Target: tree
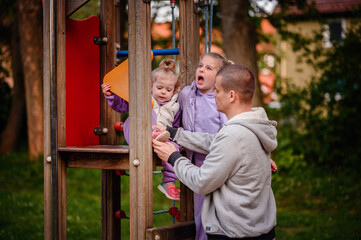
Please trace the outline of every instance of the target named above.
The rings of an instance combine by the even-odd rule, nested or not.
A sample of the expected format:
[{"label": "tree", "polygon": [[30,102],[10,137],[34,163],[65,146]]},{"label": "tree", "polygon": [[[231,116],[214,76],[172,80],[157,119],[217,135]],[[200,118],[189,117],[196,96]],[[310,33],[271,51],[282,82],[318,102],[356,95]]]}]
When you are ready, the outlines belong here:
[{"label": "tree", "polygon": [[[15,15],[13,19],[11,32],[12,38],[11,44],[12,66],[15,84],[14,87],[13,102],[7,124],[1,135],[1,153],[7,153],[12,150],[19,132],[21,123],[24,103],[23,99],[26,98],[27,128],[28,141],[29,159],[35,159],[43,153],[43,100],[42,77],[42,0],[30,1],[32,0],[25,0],[23,1],[17,1],[15,5]],[[13,12],[11,11],[7,14],[11,15]]]},{"label": "tree", "polygon": [[23,72],[22,69],[22,62],[20,54],[19,35],[18,26],[17,21],[14,21],[11,27],[11,56],[12,68],[14,83],[14,87],[12,96],[12,102],[9,115],[7,119],[6,125],[0,136],[1,143],[0,148],[0,154],[4,155],[10,152],[13,148],[17,141],[20,134],[21,126],[24,121],[25,111],[25,97],[24,92],[25,92]]},{"label": "tree", "polygon": [[256,47],[257,39],[256,26],[249,16],[248,12],[250,8],[250,4],[249,0],[240,0],[236,1],[230,0],[221,0],[220,2],[222,17],[223,46],[223,48],[227,57],[236,63],[242,64],[248,66],[252,71],[254,73],[257,80],[256,91],[253,101],[253,106],[262,106],[262,94],[260,90],[260,85],[258,79],[257,56]]},{"label": "tree", "polygon": [[42,76],[42,56],[43,51],[42,30],[42,4],[41,0],[22,0],[18,2],[18,13],[17,17],[19,20],[19,32],[21,33],[20,44],[21,56],[23,65],[23,69],[25,84],[25,92],[27,115],[28,137],[29,156],[31,159],[37,157],[43,153],[43,99]]}]

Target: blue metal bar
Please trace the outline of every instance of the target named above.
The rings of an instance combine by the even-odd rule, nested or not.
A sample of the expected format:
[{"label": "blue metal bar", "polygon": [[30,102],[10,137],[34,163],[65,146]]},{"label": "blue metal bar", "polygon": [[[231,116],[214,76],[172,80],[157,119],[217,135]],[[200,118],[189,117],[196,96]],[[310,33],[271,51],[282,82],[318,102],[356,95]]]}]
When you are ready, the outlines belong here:
[{"label": "blue metal bar", "polygon": [[[153,49],[152,51],[155,56],[160,55],[179,55],[179,48],[173,48],[171,49]],[[124,51],[117,51],[117,57],[127,57],[128,55],[128,51],[126,50],[122,50]]]},{"label": "blue metal bar", "polygon": [[169,212],[169,210],[162,210],[158,211],[154,211],[153,214],[160,214]]}]

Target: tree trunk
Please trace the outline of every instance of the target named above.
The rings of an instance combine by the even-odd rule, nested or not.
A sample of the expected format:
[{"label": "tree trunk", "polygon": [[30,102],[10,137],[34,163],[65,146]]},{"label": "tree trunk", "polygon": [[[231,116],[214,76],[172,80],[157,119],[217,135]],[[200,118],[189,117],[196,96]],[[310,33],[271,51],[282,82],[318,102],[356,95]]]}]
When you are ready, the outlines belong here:
[{"label": "tree trunk", "polygon": [[220,4],[222,16],[223,47],[223,48],[228,59],[232,60],[237,64],[243,64],[250,68],[253,72],[256,78],[256,92],[252,104],[254,106],[263,106],[260,88],[258,77],[256,42],[257,42],[256,27],[249,17],[248,12],[251,3],[247,0],[221,0]]},{"label": "tree trunk", "polygon": [[13,96],[12,103],[9,116],[7,121],[6,126],[1,134],[0,141],[0,154],[4,155],[10,152],[13,148],[18,139],[22,123],[24,116],[25,107],[24,84],[24,80],[22,68],[22,63],[20,53],[19,41],[18,22],[14,21],[12,25],[11,34],[11,58],[13,75],[14,81]]},{"label": "tree trunk", "polygon": [[17,15],[19,23],[20,43],[20,48],[23,65],[24,78],[25,82],[25,92],[27,115],[28,138],[29,156],[30,159],[37,159],[43,152],[43,112],[42,63],[43,50],[42,27],[42,0],[18,0],[18,13]]}]

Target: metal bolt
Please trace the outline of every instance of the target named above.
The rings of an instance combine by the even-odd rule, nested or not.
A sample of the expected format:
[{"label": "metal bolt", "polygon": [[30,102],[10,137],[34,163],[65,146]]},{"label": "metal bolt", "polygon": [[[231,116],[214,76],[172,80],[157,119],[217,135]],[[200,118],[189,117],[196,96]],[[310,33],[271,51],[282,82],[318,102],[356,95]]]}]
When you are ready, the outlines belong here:
[{"label": "metal bolt", "polygon": [[155,240],[160,240],[160,236],[158,235],[156,235],[155,238]]},{"label": "metal bolt", "polygon": [[51,163],[51,156],[48,156],[46,159],[47,162],[50,163]]},{"label": "metal bolt", "polygon": [[138,159],[134,159],[136,160],[133,160],[133,164],[136,168],[137,167],[140,165],[140,161]]},{"label": "metal bolt", "polygon": [[104,134],[108,133],[108,129],[107,128],[103,128],[102,131]]},{"label": "metal bolt", "polygon": [[102,37],[102,42],[104,43],[108,43],[108,38],[106,37]]}]

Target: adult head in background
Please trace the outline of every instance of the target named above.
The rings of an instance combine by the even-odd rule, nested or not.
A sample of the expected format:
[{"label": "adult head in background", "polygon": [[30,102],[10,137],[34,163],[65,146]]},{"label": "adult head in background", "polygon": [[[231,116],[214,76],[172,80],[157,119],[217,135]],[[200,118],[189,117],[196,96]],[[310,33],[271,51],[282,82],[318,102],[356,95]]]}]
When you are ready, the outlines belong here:
[{"label": "adult head in background", "polygon": [[153,141],[154,150],[162,160],[171,163],[178,178],[182,182],[195,192],[205,195],[202,211],[202,223],[209,239],[239,239],[246,238],[271,240],[275,238],[274,228],[276,224],[276,205],[271,186],[271,177],[270,154],[277,146],[275,122],[269,120],[263,108],[251,108],[251,103],[255,87],[255,80],[251,71],[243,65],[229,65],[221,69],[216,76],[216,89],[214,94],[218,110],[224,112],[230,120],[224,124],[216,134],[194,133],[178,128],[166,127],[174,141],[183,146],[192,150],[208,154],[202,166],[198,167],[193,165],[189,160],[176,151],[171,145]]}]

